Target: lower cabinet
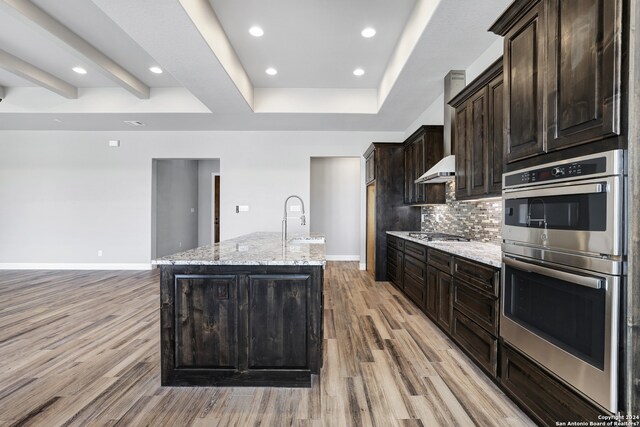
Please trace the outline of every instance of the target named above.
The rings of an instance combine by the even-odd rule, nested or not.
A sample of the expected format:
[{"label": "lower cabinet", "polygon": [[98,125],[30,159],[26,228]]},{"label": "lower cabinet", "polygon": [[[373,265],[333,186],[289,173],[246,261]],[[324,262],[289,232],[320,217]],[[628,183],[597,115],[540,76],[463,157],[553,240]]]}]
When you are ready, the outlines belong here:
[{"label": "lower cabinet", "polygon": [[452,308],[451,304],[452,288],[452,279],[450,275],[442,271],[437,269],[430,264],[427,268],[427,283],[426,298],[425,313],[433,320],[446,332],[450,332]]},{"label": "lower cabinet", "polygon": [[493,377],[497,377],[497,368],[498,340],[496,337],[480,327],[468,317],[454,308],[451,329],[451,336],[466,352],[472,358]]},{"label": "lower cabinet", "polygon": [[419,307],[424,310],[425,302],[425,297],[427,278],[427,268],[425,263],[405,253],[404,260],[403,288],[406,295]]},{"label": "lower cabinet", "polygon": [[549,374],[533,362],[506,343],[502,343],[501,351],[500,383],[512,398],[528,410],[527,412],[541,425],[560,425],[556,422],[585,422],[584,425],[588,425],[587,421],[603,421],[597,417],[605,413],[599,411],[585,400]]},{"label": "lower cabinet", "polygon": [[279,386],[298,387],[311,385],[311,374],[319,374],[322,362],[322,304],[323,266],[202,266],[162,265],[161,273],[161,384],[167,386]]}]

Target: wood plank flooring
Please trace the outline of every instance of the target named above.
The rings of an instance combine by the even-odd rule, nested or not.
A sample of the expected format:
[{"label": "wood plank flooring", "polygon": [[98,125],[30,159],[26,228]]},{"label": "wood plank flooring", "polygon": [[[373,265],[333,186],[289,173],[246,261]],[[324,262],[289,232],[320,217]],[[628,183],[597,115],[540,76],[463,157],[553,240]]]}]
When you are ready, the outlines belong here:
[{"label": "wood plank flooring", "polygon": [[117,426],[433,426],[526,426],[534,424],[420,312],[388,282],[375,282],[353,263],[328,263],[325,278],[324,366],[320,377],[314,377],[312,389],[260,388],[173,388],[160,386],[159,357],[159,272],[0,271],[0,426],[79,426],[94,425]]}]

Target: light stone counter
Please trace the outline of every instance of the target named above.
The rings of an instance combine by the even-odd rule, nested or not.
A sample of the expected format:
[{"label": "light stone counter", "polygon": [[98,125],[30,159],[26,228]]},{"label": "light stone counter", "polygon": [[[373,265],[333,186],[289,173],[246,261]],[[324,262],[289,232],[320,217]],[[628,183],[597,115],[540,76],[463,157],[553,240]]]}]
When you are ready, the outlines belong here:
[{"label": "light stone counter", "polygon": [[472,260],[498,268],[502,266],[502,256],[501,247],[495,244],[471,241],[467,242],[433,241],[427,241],[416,238],[409,237],[410,232],[400,231],[387,231],[387,234],[391,235],[423,245],[435,249]]},{"label": "light stone counter", "polygon": [[160,258],[151,263],[155,265],[277,265],[281,266],[326,265],[325,243],[310,243],[323,238],[322,234],[312,233],[311,235],[291,236],[283,244],[280,232],[256,232],[214,244],[200,247]]}]

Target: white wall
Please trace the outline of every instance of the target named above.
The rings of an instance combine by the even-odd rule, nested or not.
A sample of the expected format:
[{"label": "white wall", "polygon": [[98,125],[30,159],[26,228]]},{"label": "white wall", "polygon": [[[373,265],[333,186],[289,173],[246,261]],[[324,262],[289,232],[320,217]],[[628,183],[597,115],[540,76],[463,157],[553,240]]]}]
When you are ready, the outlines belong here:
[{"label": "white wall", "polygon": [[[402,141],[404,136],[402,132],[146,132],[66,132],[1,131],[0,139],[0,268],[34,268],[55,263],[60,267],[94,267],[98,262],[104,268],[141,268],[151,260],[152,194],[152,159],[220,159],[221,187],[221,240],[260,230],[280,231],[283,201],[289,194],[298,194],[307,202],[310,196],[310,157],[360,157],[372,141]],[[250,212],[237,214],[234,207],[239,204],[249,205]],[[121,139],[121,148],[108,148],[109,139]],[[364,228],[360,225],[361,257],[364,258]],[[361,165],[361,201],[364,197],[363,169]],[[103,249],[103,257],[97,257],[97,249]]]},{"label": "white wall", "polygon": [[213,222],[212,201],[213,190],[212,185],[212,174],[219,174],[220,170],[220,159],[211,159],[207,160],[198,160],[198,246],[210,245],[212,241],[212,226]]},{"label": "white wall", "polygon": [[337,158],[311,158],[310,231],[324,233],[326,238],[326,249],[327,259],[334,260],[360,260],[360,214],[361,210],[360,199],[360,158]]},{"label": "white wall", "polygon": [[156,254],[160,257],[193,248],[198,247],[198,161],[176,159],[174,160],[157,160],[154,168],[157,174],[156,181],[157,196],[156,201],[156,234],[155,239],[157,247]]}]

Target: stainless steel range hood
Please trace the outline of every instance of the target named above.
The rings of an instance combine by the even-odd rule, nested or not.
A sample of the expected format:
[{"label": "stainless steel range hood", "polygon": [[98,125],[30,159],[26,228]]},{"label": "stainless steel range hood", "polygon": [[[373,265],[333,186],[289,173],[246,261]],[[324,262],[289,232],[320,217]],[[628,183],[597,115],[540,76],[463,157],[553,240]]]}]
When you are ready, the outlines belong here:
[{"label": "stainless steel range hood", "polygon": [[442,159],[416,180],[413,182],[421,184],[441,183],[449,181],[455,178],[455,155],[448,155]]},{"label": "stainless steel range hood", "polygon": [[455,109],[448,104],[450,100],[458,94],[466,86],[466,72],[463,70],[451,70],[444,79],[444,157],[414,182],[421,184],[443,183],[455,179],[455,157],[453,152],[454,138],[454,130],[453,123],[455,116]]}]

